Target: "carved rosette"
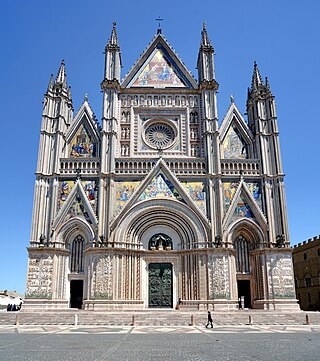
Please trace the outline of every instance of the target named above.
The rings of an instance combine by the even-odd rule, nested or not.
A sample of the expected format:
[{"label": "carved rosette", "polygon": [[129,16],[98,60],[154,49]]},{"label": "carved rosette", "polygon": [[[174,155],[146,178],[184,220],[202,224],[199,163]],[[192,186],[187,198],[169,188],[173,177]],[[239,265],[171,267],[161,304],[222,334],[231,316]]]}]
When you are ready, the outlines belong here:
[{"label": "carved rosette", "polygon": [[94,297],[97,299],[112,299],[112,260],[110,255],[95,259],[94,264],[93,281],[92,279],[93,285]]},{"label": "carved rosette", "polygon": [[37,255],[29,256],[28,274],[27,281],[27,285],[26,298],[39,298],[52,299],[52,284],[53,262],[53,257],[49,255]]},{"label": "carved rosette", "polygon": [[290,254],[269,254],[266,259],[267,263],[267,270],[269,286],[269,298],[295,298],[294,280],[293,273],[292,258]]},{"label": "carved rosette", "polygon": [[229,274],[228,259],[226,256],[220,255],[210,255],[208,261],[209,286],[209,293],[212,299],[229,299],[230,295]]}]

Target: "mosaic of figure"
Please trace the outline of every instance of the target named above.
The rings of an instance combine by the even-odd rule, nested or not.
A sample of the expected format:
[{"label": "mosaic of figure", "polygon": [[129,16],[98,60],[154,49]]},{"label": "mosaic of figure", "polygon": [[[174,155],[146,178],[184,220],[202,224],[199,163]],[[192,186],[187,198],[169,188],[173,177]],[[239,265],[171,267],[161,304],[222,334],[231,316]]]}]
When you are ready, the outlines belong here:
[{"label": "mosaic of figure", "polygon": [[162,87],[166,86],[175,87],[184,87],[184,85],[177,75],[175,74],[174,70],[169,62],[165,58],[161,50],[157,49],[150,61],[146,65],[140,74],[134,82],[132,86],[147,86]]},{"label": "mosaic of figure", "polygon": [[235,194],[239,184],[236,182],[224,182],[223,185],[224,189],[225,207],[226,212],[227,210],[230,206],[233,198]]},{"label": "mosaic of figure", "polygon": [[232,217],[232,221],[233,220],[243,217],[250,218],[254,220],[255,218],[255,217],[251,209],[251,208],[245,199],[241,194],[238,201],[238,202],[233,215]]},{"label": "mosaic of figure", "polygon": [[174,197],[179,200],[180,200],[181,202],[182,198],[172,183],[161,174],[158,175],[158,176],[154,178],[152,182],[148,185],[144,192],[140,197],[140,201],[141,200],[160,197]]},{"label": "mosaic of figure", "polygon": [[205,215],[206,213],[206,194],[204,190],[204,184],[201,182],[187,182],[182,184],[186,190],[191,198]]},{"label": "mosaic of figure", "polygon": [[59,206],[60,208],[69,195],[71,191],[74,186],[75,182],[74,181],[66,180],[64,181],[62,181],[60,185],[60,191],[59,202]]},{"label": "mosaic of figure", "polygon": [[255,182],[247,183],[246,181],[246,184],[248,187],[254,198],[254,199],[260,208],[262,208],[261,193],[261,188],[259,182]]},{"label": "mosaic of figure", "polygon": [[70,156],[73,157],[94,157],[95,155],[95,145],[92,141],[91,137],[86,129],[83,125],[81,125],[76,135],[72,141],[71,144]]},{"label": "mosaic of figure", "polygon": [[77,195],[68,211],[68,212],[64,220],[65,221],[66,221],[74,217],[79,217],[83,218],[90,224],[92,224],[92,222],[87,211],[86,210],[81,198],[79,195]]},{"label": "mosaic of figure", "polygon": [[223,143],[222,147],[223,151],[223,158],[228,159],[246,159],[247,157],[247,148],[246,144],[237,128],[230,126],[230,127],[224,140]]},{"label": "mosaic of figure", "polygon": [[84,182],[84,184],[85,192],[90,202],[95,200],[95,187],[94,182],[88,181],[90,182]]},{"label": "mosaic of figure", "polygon": [[139,182],[117,182],[115,185],[115,196],[116,200],[115,205],[115,213],[117,214],[122,208],[130,198],[139,184],[141,183]]}]

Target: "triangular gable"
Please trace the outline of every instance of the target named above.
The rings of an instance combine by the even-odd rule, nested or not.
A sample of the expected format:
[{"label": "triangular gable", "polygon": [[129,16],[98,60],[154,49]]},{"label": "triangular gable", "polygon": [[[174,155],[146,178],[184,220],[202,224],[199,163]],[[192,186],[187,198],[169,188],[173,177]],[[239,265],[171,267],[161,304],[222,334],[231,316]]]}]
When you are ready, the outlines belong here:
[{"label": "triangular gable", "polygon": [[66,151],[65,157],[93,157],[98,156],[98,145],[100,140],[99,129],[93,113],[91,108],[86,99],[79,109],[75,116],[71,126],[68,131],[66,136],[66,140],[68,145],[68,149]]},{"label": "triangular gable", "polygon": [[267,220],[262,211],[256,202],[252,193],[244,181],[242,179],[237,190],[233,197],[231,204],[224,218],[223,224],[225,229],[230,223],[240,218],[249,218],[265,228],[266,228],[267,224]]},{"label": "triangular gable", "polygon": [[240,112],[234,103],[232,103],[220,127],[220,132],[221,150],[222,154],[221,155],[222,159],[244,159],[249,158],[248,152],[249,150],[249,146],[253,141],[253,136],[247,124],[242,116]]},{"label": "triangular gable", "polygon": [[88,198],[82,185],[80,180],[77,180],[75,185],[72,189],[67,199],[63,204],[54,222],[53,228],[57,229],[57,226],[61,225],[73,218],[80,218],[92,225],[95,226],[97,225],[97,219],[91,206]]},{"label": "triangular gable", "polygon": [[163,159],[160,159],[146,178],[141,183],[133,193],[128,201],[115,218],[112,223],[112,228],[115,228],[117,223],[119,223],[128,210],[132,208],[137,203],[145,200],[159,198],[171,198],[172,200],[182,202],[191,208],[205,224],[209,224],[208,220],[192,199],[186,190],[169,168]]},{"label": "triangular gable", "polygon": [[122,87],[130,87],[175,88],[179,87],[196,89],[197,85],[196,81],[179,58],[174,51],[161,34],[158,34],[131,69],[125,78],[122,83]]}]

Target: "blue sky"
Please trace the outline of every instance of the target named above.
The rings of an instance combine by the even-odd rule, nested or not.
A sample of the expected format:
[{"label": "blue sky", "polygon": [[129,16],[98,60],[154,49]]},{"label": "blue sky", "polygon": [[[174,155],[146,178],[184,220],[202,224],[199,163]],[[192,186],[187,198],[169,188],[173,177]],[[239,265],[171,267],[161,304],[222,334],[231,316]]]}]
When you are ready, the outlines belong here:
[{"label": "blue sky", "polygon": [[104,47],[110,35],[113,21],[117,22],[118,36],[121,48],[123,65],[122,78],[152,39],[157,27],[156,17],[162,16],[163,34],[192,73],[197,76],[195,69],[203,20],[207,21],[207,29],[215,50],[216,78],[220,85],[218,97],[218,108],[220,123],[228,107],[232,93],[241,112],[245,113],[247,87],[250,86],[254,60],[257,61],[262,77],[268,76],[276,100],[286,189],[291,241],[294,244],[320,233],[318,208],[320,199],[319,193],[312,190],[313,184],[319,177],[319,135],[320,121],[318,112],[320,75],[319,70],[320,38],[319,21],[320,3],[316,0],[299,1],[275,0],[234,0],[222,1],[204,0],[196,2],[163,0],[158,3],[143,1],[109,1],[95,0],[53,1],[2,1],[1,7],[2,19],[0,24],[1,44],[1,87],[0,91],[2,138],[4,153],[1,170],[2,179],[10,183],[9,196],[2,197],[0,241],[0,289],[15,289],[21,292],[25,290],[27,262],[27,247],[29,242],[33,196],[43,97],[51,72],[56,76],[61,60],[65,58],[68,82],[71,86],[75,111],[80,107],[85,93],[89,94],[89,101],[98,119],[101,118],[102,100],[100,89],[104,65]]}]

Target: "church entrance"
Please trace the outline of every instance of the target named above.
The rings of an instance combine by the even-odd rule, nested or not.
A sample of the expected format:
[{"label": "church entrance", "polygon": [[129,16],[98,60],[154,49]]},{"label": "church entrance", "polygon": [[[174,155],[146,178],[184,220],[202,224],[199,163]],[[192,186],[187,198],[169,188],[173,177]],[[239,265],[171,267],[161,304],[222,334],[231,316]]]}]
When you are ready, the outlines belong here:
[{"label": "church entrance", "polygon": [[[239,307],[250,308],[251,308],[251,299],[250,284],[250,280],[239,280],[237,281],[238,291],[238,297],[240,301],[239,303]],[[242,304],[241,306],[241,298],[243,298]]]},{"label": "church entrance", "polygon": [[83,296],[83,280],[71,280],[70,283],[70,308],[76,308],[80,309],[82,308]]},{"label": "church entrance", "polygon": [[172,291],[172,263],[149,263],[149,308],[172,308],[173,304]]}]

